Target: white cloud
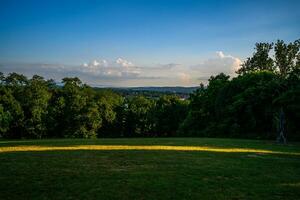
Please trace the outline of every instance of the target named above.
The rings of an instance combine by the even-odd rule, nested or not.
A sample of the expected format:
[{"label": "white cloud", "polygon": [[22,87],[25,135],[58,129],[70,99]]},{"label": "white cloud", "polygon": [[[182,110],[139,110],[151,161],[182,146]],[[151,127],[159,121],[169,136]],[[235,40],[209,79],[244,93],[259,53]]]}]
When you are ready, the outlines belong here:
[{"label": "white cloud", "polygon": [[156,66],[150,68],[154,69],[152,68],[163,69],[172,69],[176,67],[180,66],[180,64],[173,63],[170,63],[166,64],[159,64]]},{"label": "white cloud", "polygon": [[130,61],[123,58],[118,58],[112,61],[102,59],[98,59],[76,65],[47,64],[41,63],[20,63],[0,64],[0,71],[7,73],[14,72],[21,73],[29,77],[35,74],[38,74],[48,79],[52,78],[58,81],[65,77],[79,77],[84,82],[93,85],[120,86],[184,86],[192,86],[199,85],[200,82],[206,83],[210,76],[223,72],[231,76],[235,75],[235,71],[239,68],[241,61],[239,58],[226,54],[219,50],[215,55],[198,64],[192,66],[188,65],[172,63],[147,65],[137,65]]},{"label": "white cloud", "polygon": [[128,67],[126,68],[132,67],[135,65],[131,62],[121,58],[119,58],[114,62],[117,64],[123,67]]},{"label": "white cloud", "polygon": [[218,51],[215,53],[219,56],[217,57],[224,58],[225,57],[224,53],[222,51]]},{"label": "white cloud", "polygon": [[187,85],[191,83],[191,75],[183,72],[179,72],[181,73],[178,73],[179,78],[182,84]]},{"label": "white cloud", "polygon": [[235,75],[235,71],[239,68],[242,62],[239,58],[229,55],[224,54],[221,50],[216,52],[216,57],[208,59],[201,63],[197,65],[192,66],[191,69],[199,73],[204,76],[216,75],[217,74],[223,72],[232,76]]},{"label": "white cloud", "polygon": [[140,71],[138,67],[137,67],[131,62],[127,60],[120,58],[119,58],[112,62],[108,62],[107,60],[95,60],[91,62],[87,63],[83,63],[77,70],[83,72],[83,73],[87,73],[91,75],[101,76],[118,77],[135,77],[139,75]]}]

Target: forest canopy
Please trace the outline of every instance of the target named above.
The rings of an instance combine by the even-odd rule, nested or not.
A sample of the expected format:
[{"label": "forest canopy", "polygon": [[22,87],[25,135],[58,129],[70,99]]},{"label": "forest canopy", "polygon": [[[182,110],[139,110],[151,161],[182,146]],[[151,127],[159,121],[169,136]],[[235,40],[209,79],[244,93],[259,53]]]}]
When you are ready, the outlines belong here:
[{"label": "forest canopy", "polygon": [[[0,137],[7,138],[63,138],[67,137],[74,138],[117,137],[165,137],[174,136],[187,137],[191,136],[202,137],[231,137],[242,138],[275,139],[278,132],[279,111],[283,110],[285,117],[284,127],[289,140],[300,140],[300,40],[289,43],[279,40],[274,43],[257,43],[252,56],[246,59],[237,72],[237,76],[232,78],[223,73],[210,77],[207,85],[200,84],[200,88],[193,92],[188,99],[184,100],[175,95],[162,95],[158,98],[150,98],[142,95],[125,97],[116,92],[106,89],[99,90],[82,83],[78,77],[67,77],[62,80],[63,85],[59,86],[52,80],[45,80],[42,76],[35,75],[29,79],[22,74],[12,73],[5,75],[0,72]],[[274,51],[274,55],[271,55],[270,51]]]}]

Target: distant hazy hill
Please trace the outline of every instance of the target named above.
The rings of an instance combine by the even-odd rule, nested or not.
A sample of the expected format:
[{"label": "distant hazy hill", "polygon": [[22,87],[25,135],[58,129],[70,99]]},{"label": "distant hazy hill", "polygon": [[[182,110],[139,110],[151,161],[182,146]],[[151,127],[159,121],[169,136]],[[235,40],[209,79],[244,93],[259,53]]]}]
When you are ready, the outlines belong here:
[{"label": "distant hazy hill", "polygon": [[110,88],[117,91],[130,91],[141,92],[145,91],[150,92],[156,92],[169,93],[184,94],[188,94],[194,91],[200,87],[129,87],[127,88]]},{"label": "distant hazy hill", "polygon": [[180,93],[190,93],[194,91],[200,87],[135,87],[133,88],[129,88],[129,89],[137,91],[152,91],[163,92]]}]

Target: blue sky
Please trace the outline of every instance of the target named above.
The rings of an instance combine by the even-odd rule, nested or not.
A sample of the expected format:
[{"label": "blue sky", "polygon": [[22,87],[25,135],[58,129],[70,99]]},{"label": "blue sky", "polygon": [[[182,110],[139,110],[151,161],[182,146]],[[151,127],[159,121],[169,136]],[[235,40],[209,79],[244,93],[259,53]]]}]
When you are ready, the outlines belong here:
[{"label": "blue sky", "polygon": [[195,1],[183,0],[179,1],[139,0],[75,1],[49,1],[28,1],[0,0],[0,71],[8,72],[15,71],[29,75],[36,73],[58,80],[64,76],[78,76],[86,82],[93,85],[121,86],[180,85],[184,86],[197,85],[213,74],[224,72],[233,75],[234,71],[245,58],[251,55],[255,42],[266,41],[270,42],[280,39],[290,42],[300,38],[300,1],[254,1]]}]

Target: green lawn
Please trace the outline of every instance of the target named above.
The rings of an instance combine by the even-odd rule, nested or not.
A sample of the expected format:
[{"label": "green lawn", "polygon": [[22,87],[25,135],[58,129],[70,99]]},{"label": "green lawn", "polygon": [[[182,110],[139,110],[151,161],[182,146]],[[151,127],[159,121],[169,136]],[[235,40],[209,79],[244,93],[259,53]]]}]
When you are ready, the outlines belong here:
[{"label": "green lawn", "polygon": [[[150,139],[140,138],[142,139],[109,139],[87,140],[74,139],[52,140],[20,140],[12,141],[0,140],[0,199],[98,199],[147,199],[151,200],[162,199],[258,199],[289,199],[293,200],[300,199],[300,143],[293,143],[285,146],[269,141],[239,140],[229,139],[179,138],[172,138]],[[126,149],[110,150],[116,144],[122,149],[124,145],[145,147],[154,146],[194,146],[203,148],[203,150],[188,151],[184,150],[167,150],[163,149],[150,150],[130,150]],[[241,152],[241,149],[253,150],[258,152]],[[101,149],[103,144],[109,149]],[[62,149],[66,147],[74,147],[74,149]],[[91,148],[84,151],[85,146]],[[230,149],[234,152],[226,152]]]}]

